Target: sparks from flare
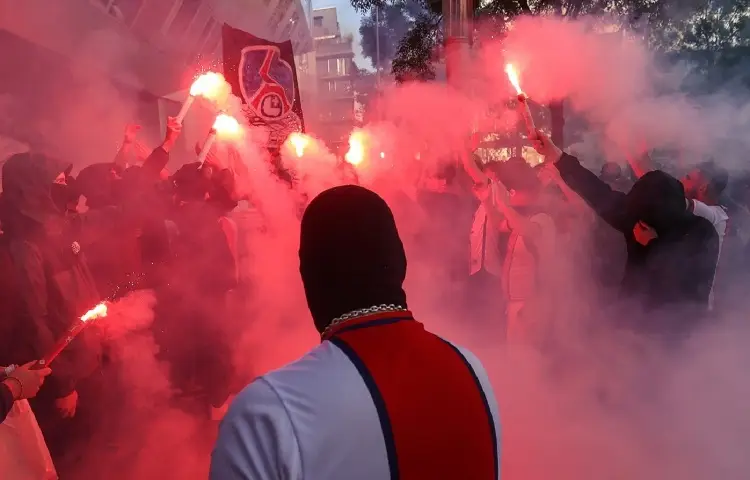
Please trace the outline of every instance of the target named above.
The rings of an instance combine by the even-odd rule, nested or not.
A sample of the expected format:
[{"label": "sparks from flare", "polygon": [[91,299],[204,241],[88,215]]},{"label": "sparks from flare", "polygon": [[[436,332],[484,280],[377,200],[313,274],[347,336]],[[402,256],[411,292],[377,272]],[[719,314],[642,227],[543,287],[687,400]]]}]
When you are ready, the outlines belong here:
[{"label": "sparks from flare", "polygon": [[293,132],[289,135],[288,140],[289,144],[293,147],[297,156],[301,158],[304,154],[307,147],[310,143],[310,138],[306,135],[302,133],[297,132]]}]

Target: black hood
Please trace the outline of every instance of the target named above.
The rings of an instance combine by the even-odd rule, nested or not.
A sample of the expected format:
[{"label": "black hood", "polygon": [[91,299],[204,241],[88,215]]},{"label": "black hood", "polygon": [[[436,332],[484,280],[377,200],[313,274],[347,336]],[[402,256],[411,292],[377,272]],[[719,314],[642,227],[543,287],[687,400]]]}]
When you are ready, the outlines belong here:
[{"label": "black hood", "polygon": [[325,191],[313,199],[305,211],[301,222],[300,259],[300,271],[309,307],[317,329],[322,332],[331,320],[351,311],[383,304],[391,304],[406,307],[406,296],[402,287],[406,272],[406,256],[391,210],[383,199],[373,192],[359,186],[347,185],[335,187]]},{"label": "black hood", "polygon": [[626,205],[627,214],[633,224],[641,220],[652,228],[660,235],[666,234],[682,225],[688,216],[684,188],[681,182],[674,177],[662,171],[656,170],[647,173],[638,180],[627,194]]},{"label": "black hood", "polygon": [[119,204],[121,193],[120,191],[122,180],[117,177],[122,175],[123,169],[119,167],[113,162],[107,162],[103,163],[95,163],[84,168],[79,172],[75,182],[76,188],[76,192],[86,197],[86,205],[90,208],[99,208]]},{"label": "black hood", "polygon": [[195,201],[204,201],[211,188],[211,182],[202,166],[200,162],[187,163],[181,167],[172,175],[171,180],[175,192],[180,200]]},{"label": "black hood", "polygon": [[51,194],[51,187],[56,178],[62,173],[69,174],[72,168],[71,164],[44,154],[27,152],[14,155],[9,158],[2,167],[3,223],[8,222],[7,215],[13,215],[18,214],[39,224],[45,224],[50,218],[58,216],[62,213],[53,201]]}]

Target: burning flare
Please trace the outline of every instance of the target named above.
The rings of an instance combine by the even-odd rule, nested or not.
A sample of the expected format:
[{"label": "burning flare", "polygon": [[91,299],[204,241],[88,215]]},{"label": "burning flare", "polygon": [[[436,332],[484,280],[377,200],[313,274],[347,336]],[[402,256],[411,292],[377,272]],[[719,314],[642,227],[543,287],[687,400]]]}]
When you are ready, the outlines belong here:
[{"label": "burning flare", "polygon": [[80,317],[82,322],[88,322],[100,318],[106,317],[108,312],[108,308],[105,302],[100,303]]},{"label": "burning flare", "polygon": [[519,112],[525,124],[528,137],[533,138],[537,136],[535,123],[528,104],[528,98],[521,88],[518,74],[515,68],[512,64],[508,63],[505,68],[506,73],[510,82],[516,90],[517,95],[517,99],[523,107]]},{"label": "burning flare", "polygon": [[189,109],[197,96],[201,96],[222,105],[229,96],[231,92],[231,88],[222,75],[214,72],[208,72],[199,76],[193,83],[190,89],[189,94],[176,118],[177,122],[182,123]]},{"label": "burning flare", "polygon": [[289,136],[287,140],[294,149],[297,156],[301,158],[304,154],[306,149],[310,143],[310,138],[306,135],[302,133],[296,132],[292,132]]},{"label": "burning flare", "polygon": [[220,113],[216,118],[197,160],[203,166],[212,146],[216,142],[217,137],[225,139],[231,139],[235,140],[242,136],[243,130],[238,121],[233,117],[224,113]]},{"label": "burning flare", "polygon": [[350,135],[349,142],[349,149],[345,156],[345,160],[349,163],[356,166],[362,163],[365,155],[364,140],[364,133],[356,131]]},{"label": "burning flare", "polygon": [[236,138],[240,136],[242,132],[242,128],[238,121],[233,116],[222,113],[217,116],[213,125],[212,130],[215,131],[218,136],[224,138]]},{"label": "burning flare", "polygon": [[190,97],[202,96],[208,99],[213,99],[220,95],[227,83],[222,74],[212,72],[208,72],[201,75],[192,83],[190,90]]},{"label": "burning flare", "polygon": [[102,302],[97,305],[80,317],[80,321],[75,322],[56,343],[50,351],[39,361],[38,366],[47,366],[60,354],[91,321],[107,316],[108,308],[106,303]]},{"label": "burning flare", "polygon": [[517,95],[521,95],[525,96],[525,94],[521,88],[518,74],[514,66],[509,62],[505,67],[505,71],[511,84],[512,84],[516,91]]}]

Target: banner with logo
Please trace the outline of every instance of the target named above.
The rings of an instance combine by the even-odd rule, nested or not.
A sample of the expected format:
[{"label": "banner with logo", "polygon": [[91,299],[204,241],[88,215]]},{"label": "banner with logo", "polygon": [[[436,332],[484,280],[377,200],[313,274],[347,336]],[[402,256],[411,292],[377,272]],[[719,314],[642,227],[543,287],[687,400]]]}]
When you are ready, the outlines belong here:
[{"label": "banner with logo", "polygon": [[223,42],[224,76],[232,87],[233,93],[243,100],[243,111],[251,125],[266,127],[269,133],[268,148],[278,148],[292,131],[304,132],[304,123],[292,46],[291,41],[277,43],[266,40],[224,24],[222,34]]}]

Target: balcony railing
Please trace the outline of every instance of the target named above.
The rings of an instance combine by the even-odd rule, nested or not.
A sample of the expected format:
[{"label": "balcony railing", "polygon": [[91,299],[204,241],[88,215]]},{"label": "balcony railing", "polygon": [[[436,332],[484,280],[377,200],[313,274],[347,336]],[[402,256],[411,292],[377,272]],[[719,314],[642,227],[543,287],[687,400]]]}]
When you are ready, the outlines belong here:
[{"label": "balcony railing", "polygon": [[349,37],[335,37],[337,38],[315,40],[315,47],[318,58],[331,57],[353,57],[354,53],[353,46],[353,38]]}]

